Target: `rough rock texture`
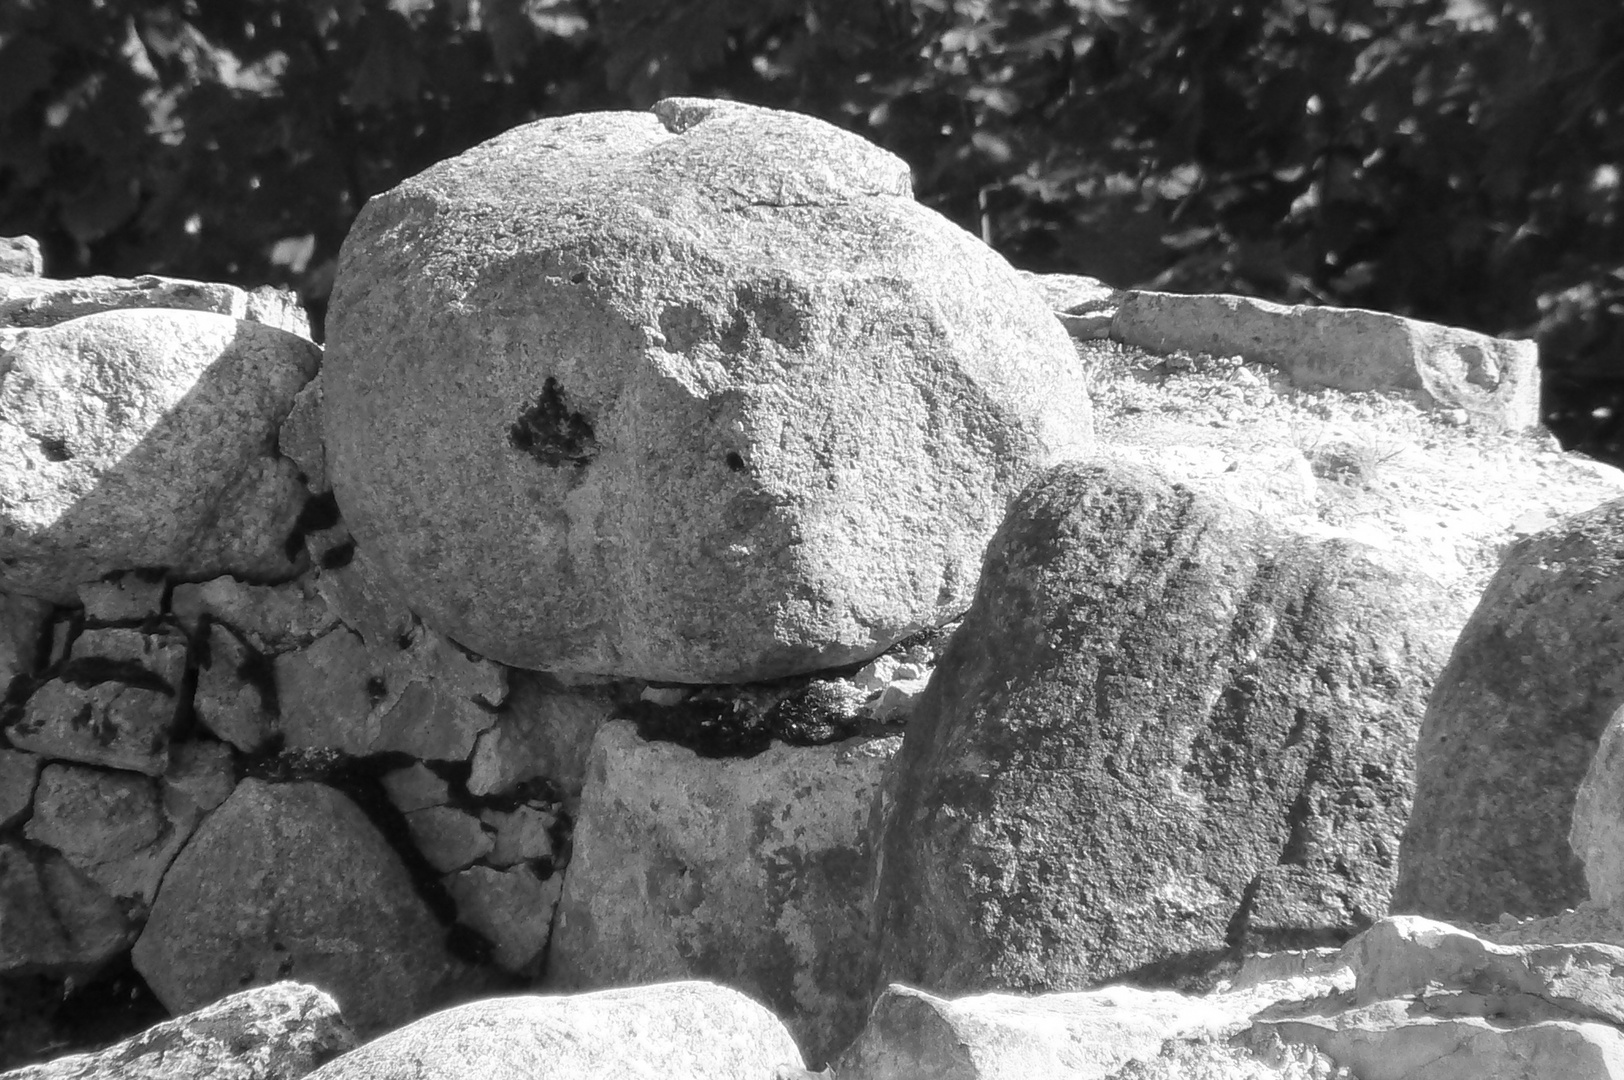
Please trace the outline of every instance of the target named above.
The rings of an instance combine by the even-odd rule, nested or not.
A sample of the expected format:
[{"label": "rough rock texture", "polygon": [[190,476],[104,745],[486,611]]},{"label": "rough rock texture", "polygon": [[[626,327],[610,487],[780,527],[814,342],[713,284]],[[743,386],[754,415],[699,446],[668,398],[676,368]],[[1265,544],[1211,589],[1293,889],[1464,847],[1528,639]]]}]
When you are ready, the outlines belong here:
[{"label": "rough rock texture", "polygon": [[299,389],[315,374],[321,353],[309,342],[259,324],[201,312],[140,310],[106,312],[19,334],[0,367],[0,585],[67,605],[77,601],[76,587],[118,569],[161,566],[182,577],[232,572],[263,578],[285,577],[298,568],[283,550],[307,495],[294,466],[274,453],[274,435]]},{"label": "rough rock texture", "polygon": [[336,749],[357,757],[392,750],[434,760],[465,760],[473,753],[479,735],[497,723],[495,709],[507,696],[506,669],[468,655],[440,635],[420,625],[402,640],[370,645],[344,626],[334,629],[303,649],[278,656],[274,663],[275,688],[280,710],[279,730],[291,747]]},{"label": "rough rock texture", "polygon": [[885,977],[936,991],[1077,988],[1126,973],[1196,974],[1228,947],[1339,942],[1384,913],[1410,793],[1409,756],[1431,681],[1446,647],[1433,623],[1440,590],[1431,581],[1374,565],[1359,546],[1282,536],[1259,518],[1169,484],[1152,471],[1104,463],[1056,467],[1022,493],[989,550],[979,593],[909,724],[883,803],[882,935]]},{"label": "rough rock texture", "polygon": [[43,274],[43,260],[40,246],[37,240],[28,236],[0,237],[0,276],[37,277]]},{"label": "rough rock texture", "polygon": [[561,905],[549,954],[548,985],[568,989],[630,984],[687,976],[715,979],[759,998],[785,1020],[812,1062],[821,1063],[854,1035],[861,1023],[872,951],[864,903],[874,862],[868,827],[871,800],[898,739],[855,741],[814,748],[775,746],[748,760],[707,759],[674,744],[643,741],[632,724],[617,720],[602,729],[594,745]]},{"label": "rough rock texture", "polygon": [[1021,277],[1034,286],[1069,334],[1076,339],[1096,339],[1109,337],[1119,303],[1126,294],[1091,277],[1065,274],[1037,274],[1021,271]]},{"label": "rough rock texture", "polygon": [[543,881],[527,866],[517,866],[505,871],[477,865],[445,878],[446,888],[456,903],[459,922],[479,932],[492,944],[495,963],[512,973],[534,975],[543,950],[547,945],[562,886],[562,878],[556,874]]},{"label": "rough rock texture", "polygon": [[1511,548],[1454,648],[1430,701],[1417,746],[1415,806],[1402,843],[1393,910],[1484,922],[1506,913],[1519,916],[1553,914],[1586,898],[1582,866],[1567,842],[1577,793],[1607,722],[1624,703],[1624,622],[1617,615],[1624,598],[1624,500],[1616,500],[1528,537]]},{"label": "rough rock texture", "polygon": [[171,1012],[187,1011],[245,986],[291,978],[321,986],[335,997],[359,1032],[368,1033],[421,1014],[441,996],[457,965],[444,946],[445,932],[418,896],[397,857],[356,805],[333,789],[311,782],[273,785],[249,778],[204,822],[167,873],[133,956],[136,968]]},{"label": "rough rock texture", "polygon": [[1157,1058],[1165,1042],[1233,1035],[1245,1025],[1246,1012],[1235,1003],[1119,986],[1094,992],[1027,996],[989,994],[948,1001],[904,986],[893,985],[881,995],[861,1035],[841,1056],[833,1069],[840,1080],[1022,1080],[1041,1077],[1051,1080],[1103,1080],[1119,1076],[1127,1063]]},{"label": "rough rock texture", "polygon": [[278,445],[280,452],[294,462],[304,475],[307,487],[313,492],[325,492],[331,489],[326,467],[325,437],[321,425],[321,380],[319,376],[305,386],[296,397],[294,405],[280,429]]},{"label": "rough rock texture", "polygon": [[204,636],[206,647],[200,658],[193,698],[193,708],[198,721],[217,737],[246,753],[255,753],[264,747],[276,733],[277,717],[274,683],[265,677],[269,670],[264,658],[225,625],[211,622]]},{"label": "rough rock texture", "polygon": [[442,873],[463,869],[490,852],[494,845],[494,838],[475,815],[447,806],[417,809],[405,815],[407,827],[417,848],[433,868]]},{"label": "rough rock texture", "polygon": [[0,829],[4,829],[24,816],[29,810],[43,759],[38,755],[20,751],[0,749]]},{"label": "rough rock texture", "polygon": [[291,981],[239,992],[184,1016],[163,1022],[134,1037],[91,1054],[76,1055],[4,1073],[3,1080],[298,1080],[310,1071],[354,1047],[355,1039],[332,997],[316,988]]},{"label": "rough rock texture", "polygon": [[73,765],[50,764],[41,773],[32,816],[25,831],[27,838],[59,850],[70,863],[114,897],[132,897],[150,905],[164,872],[189,833],[189,828],[166,817],[158,784],[150,778],[131,772],[113,772]]},{"label": "rough rock texture", "polygon": [[338,625],[339,617],[323,598],[309,575],[278,586],[256,585],[227,576],[199,583],[181,583],[174,588],[170,604],[174,616],[189,633],[197,634],[207,619],[227,624],[259,653],[278,655],[309,644]]},{"label": "rough rock texture", "polygon": [[528,780],[543,777],[554,783],[572,809],[582,790],[594,737],[615,713],[615,700],[607,695],[566,688],[538,673],[511,671],[511,694],[492,727],[479,737],[472,759],[468,790],[477,797],[503,793]]},{"label": "rough rock texture", "polygon": [[1054,456],[1075,456],[1091,444],[1088,396],[1068,338],[1036,294],[993,251],[911,199],[907,165],[864,141],[810,118],[723,102],[664,100],[647,113],[599,113],[544,120],[512,130],[369,201],[345,242],[332,301],[322,395],[330,477],[352,533],[429,625],[489,657],[517,666],[684,682],[742,682],[852,663],[961,610],[973,591],[979,554],[1014,490]]},{"label": "rough rock texture", "polygon": [[135,932],[112,897],[53,851],[30,851],[15,842],[0,839],[0,976],[46,970],[92,970],[131,945]]},{"label": "rough rock texture", "polygon": [[308,318],[294,293],[265,286],[248,292],[230,284],[196,281],[148,275],[128,280],[102,276],[74,279],[46,279],[35,276],[33,280],[0,281],[0,327],[34,328],[51,326],[103,311],[134,308],[170,309],[214,313],[265,325],[308,339],[311,335]]},{"label": "rough rock texture", "polygon": [[1612,717],[1603,732],[1593,759],[1577,791],[1569,839],[1572,850],[1583,863],[1588,894],[1591,900],[1610,905],[1624,905],[1624,707]]},{"label": "rough rock texture", "polygon": [[623,1077],[658,1077],[662,1080],[771,1080],[780,1068],[802,1069],[803,1062],[792,1038],[771,1012],[736,991],[703,982],[680,982],[562,997],[519,996],[475,1002],[437,1013],[358,1048],[311,1074],[309,1080],[618,1080]]},{"label": "rough rock texture", "polygon": [[180,704],[187,652],[185,638],[171,627],[157,627],[150,633],[130,628],[87,629],[74,640],[69,659],[22,704],[17,718],[4,729],[14,747],[72,761],[161,775],[168,766],[168,747]]},{"label": "rough rock texture", "polygon": [[1424,392],[1441,408],[1464,408],[1472,420],[1490,429],[1520,431],[1539,425],[1538,349],[1534,342],[1509,340],[1378,312],[1347,308],[1283,305],[1247,297],[1227,295],[1189,295],[1132,291],[1121,296],[1109,333],[1116,341],[1161,352],[1179,350],[1228,356],[1235,354],[1277,366],[1300,386],[1323,385],[1345,390],[1410,389]]},{"label": "rough rock texture", "polygon": [[49,623],[52,607],[49,603],[32,597],[0,594],[0,696],[3,696],[18,675],[33,674],[40,658],[42,638]]}]

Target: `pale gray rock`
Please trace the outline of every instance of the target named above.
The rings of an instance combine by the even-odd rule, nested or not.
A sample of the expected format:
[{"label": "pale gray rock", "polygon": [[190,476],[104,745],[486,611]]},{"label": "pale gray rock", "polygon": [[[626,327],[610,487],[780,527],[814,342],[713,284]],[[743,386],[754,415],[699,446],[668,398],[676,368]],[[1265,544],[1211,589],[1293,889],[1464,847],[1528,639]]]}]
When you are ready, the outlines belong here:
[{"label": "pale gray rock", "polygon": [[709,983],[681,982],[559,997],[519,996],[478,1001],[436,1013],[368,1043],[310,1074],[309,1080],[615,1080],[632,1077],[658,1077],[662,1080],[770,1080],[780,1068],[802,1069],[803,1062],[793,1039],[770,1011],[736,991]]},{"label": "pale gray rock", "polygon": [[855,740],[819,747],[774,746],[750,759],[707,759],[674,744],[644,741],[630,722],[614,721],[602,728],[594,744],[560,908],[549,952],[548,985],[562,990],[624,985],[681,977],[711,978],[753,995],[781,1016],[813,1063],[820,1064],[849,1041],[861,1025],[872,951],[866,904],[875,860],[869,825],[871,802],[900,739]]},{"label": "pale gray rock", "polygon": [[93,970],[128,947],[136,934],[115,899],[53,851],[29,851],[15,841],[0,838],[0,976],[45,971]]},{"label": "pale gray rock", "polygon": [[125,622],[136,622],[162,614],[166,584],[161,574],[150,581],[146,576],[134,573],[122,573],[111,579],[81,584],[78,589],[79,600],[83,604],[85,621],[91,625]]},{"label": "pale gray rock", "polygon": [[1109,337],[1117,308],[1125,294],[1092,277],[1066,274],[1038,274],[1021,271],[1021,277],[1033,286],[1071,336],[1077,339],[1100,339]]},{"label": "pale gray rock", "polygon": [[129,628],[86,629],[73,643],[70,658],[56,676],[42,684],[24,703],[21,717],[5,730],[14,747],[76,762],[161,775],[168,766],[168,742],[175,722],[188,654],[184,637],[172,628],[158,628],[151,633]]},{"label": "pale gray rock", "polygon": [[338,625],[338,615],[331,610],[309,576],[276,586],[256,585],[226,575],[205,582],[180,584],[174,588],[170,603],[174,616],[191,635],[199,632],[204,617],[227,624],[262,655],[277,655],[311,643]]},{"label": "pale gray rock", "polygon": [[1259,1021],[1256,1028],[1289,1042],[1313,1046],[1361,1080],[1548,1080],[1617,1080],[1624,1075],[1624,1034],[1610,1024],[1548,1021],[1508,1027],[1502,1019],[1470,1015],[1449,1015],[1447,1000],[1441,1015],[1429,1013],[1427,1001],[1389,1000],[1325,1016]]},{"label": "pale gray rock", "polygon": [[1437,626],[1441,589],[1430,579],[1385,568],[1355,544],[1315,542],[1279,533],[1266,520],[1137,467],[1102,461],[1058,466],[1023,491],[989,549],[976,601],[956,631],[911,719],[881,802],[884,851],[878,918],[884,978],[948,994],[981,990],[1074,990],[1133,973],[1162,978],[1203,974],[1230,947],[1277,948],[1339,942],[1385,913],[1411,793],[1410,766],[1416,730],[1449,641]]},{"label": "pale gray rock", "polygon": [[0,582],[8,589],[71,605],[79,586],[122,568],[162,566],[178,577],[206,577],[229,572],[264,579],[286,578],[299,569],[284,550],[307,495],[292,463],[276,457],[272,446],[277,428],[321,360],[313,343],[258,324],[200,312],[137,310],[99,313],[19,335],[0,369],[0,516]]},{"label": "pale gray rock", "polygon": [[481,812],[480,818],[495,834],[494,845],[486,857],[488,863],[497,868],[538,859],[552,859],[555,853],[552,840],[552,832],[558,825],[557,815],[548,810],[529,805],[524,805],[512,812],[486,810]]},{"label": "pale gray rock", "polygon": [[194,711],[199,722],[217,737],[246,753],[255,753],[266,745],[275,733],[277,725],[276,702],[267,698],[274,689],[269,661],[222,624],[210,622],[206,631],[207,651],[200,659],[193,699]]},{"label": "pale gray rock", "polygon": [[436,806],[405,813],[406,823],[415,846],[433,868],[443,874],[465,868],[491,851],[495,840],[475,815],[447,806]]},{"label": "pale gray rock", "polygon": [[0,277],[12,276],[37,278],[44,274],[42,253],[38,240],[29,236],[0,237]]},{"label": "pale gray rock", "polygon": [[325,443],[321,425],[321,380],[319,375],[300,391],[288,416],[280,428],[278,444],[279,451],[296,464],[304,476],[307,487],[313,492],[324,492],[332,489],[327,476]]},{"label": "pale gray rock", "polygon": [[1437,409],[1463,409],[1474,423],[1493,430],[1524,431],[1540,424],[1538,350],[1534,342],[1504,339],[1379,312],[1357,309],[1283,305],[1247,297],[1130,291],[1122,297],[1109,334],[1115,341],[1159,352],[1183,351],[1224,356],[1238,355],[1278,367],[1298,386],[1346,389],[1418,391]]},{"label": "pale gray rock", "polygon": [[509,972],[533,975],[549,937],[552,921],[561,894],[562,878],[555,873],[543,882],[529,867],[519,866],[504,870],[475,866],[444,878],[444,884],[456,904],[459,922],[479,932],[494,945],[493,960]]},{"label": "pale gray rock", "polygon": [[1403,839],[1393,909],[1440,918],[1487,922],[1507,913],[1516,916],[1551,915],[1586,899],[1584,868],[1568,842],[1578,790],[1611,718],[1624,704],[1624,622],[1616,616],[1624,602],[1624,500],[1616,499],[1511,545],[1460,637],[1430,699],[1417,746],[1415,805]]},{"label": "pale gray rock", "polygon": [[450,800],[449,787],[446,782],[419,761],[409,766],[384,774],[380,780],[391,803],[404,814],[431,807],[445,806]]},{"label": "pale gray rock", "polygon": [[330,996],[317,988],[293,982],[283,982],[238,992],[186,1015],[159,1024],[138,1035],[93,1053],[74,1055],[0,1074],[3,1080],[296,1080],[355,1046],[355,1037]]},{"label": "pale gray rock", "polygon": [[1008,499],[1038,467],[1092,446],[1088,393],[1070,341],[1036,293],[992,250],[912,199],[906,163],[856,137],[811,118],[724,102],[665,100],[646,113],[594,113],[538,121],[512,130],[369,200],[345,243],[333,294],[322,396],[329,474],[350,531],[429,626],[511,666],[695,683],[750,681],[854,663],[962,609],[972,592],[980,553]]},{"label": "pale gray rock", "polygon": [[527,780],[544,777],[553,782],[565,798],[566,809],[572,809],[581,794],[592,744],[599,729],[613,717],[616,707],[613,699],[603,694],[565,688],[537,672],[512,671],[511,695],[491,728],[480,736],[472,758],[468,789],[476,798],[508,792]]},{"label": "pale gray rock", "polygon": [[29,812],[42,761],[39,755],[16,750],[0,749],[0,829],[4,829],[19,820]]},{"label": "pale gray rock", "polygon": [[333,789],[311,782],[274,785],[248,778],[203,823],[168,871],[132,956],[136,967],[165,1007],[179,1014],[248,985],[262,985],[289,978],[320,986],[333,995],[357,1030],[365,1036],[420,1015],[440,1001],[460,966],[445,948],[445,932],[417,894],[397,856],[354,803]]},{"label": "pale gray rock", "polygon": [[393,750],[432,760],[466,760],[473,753],[478,737],[497,722],[496,708],[507,698],[507,672],[497,664],[471,657],[441,636],[419,624],[403,642],[383,642],[372,648],[358,635],[340,626],[307,647],[274,659],[275,684],[280,710],[279,728],[290,747],[336,749],[356,757]]},{"label": "pale gray rock", "polygon": [[1612,717],[1602,734],[1593,759],[1577,790],[1569,840],[1572,850],[1583,863],[1589,898],[1603,904],[1624,905],[1624,707]]},{"label": "pale gray rock", "polygon": [[45,279],[0,281],[0,327],[34,328],[51,326],[99,312],[133,308],[151,308],[213,313],[265,325],[309,340],[311,335],[308,317],[297,298],[287,291],[264,287],[248,292],[233,285],[147,275],[129,280],[102,276],[74,279]]},{"label": "pale gray rock", "polygon": [[1130,1063],[1156,1060],[1165,1044],[1231,1036],[1245,1027],[1247,1012],[1237,1002],[1122,986],[1087,992],[1024,996],[992,993],[948,1001],[906,986],[892,985],[881,994],[863,1031],[833,1067],[840,1080],[1000,1080],[1115,1080]]},{"label": "pale gray rock", "polygon": [[1488,941],[1451,925],[1415,916],[1398,916],[1381,920],[1346,946],[1342,954],[1355,975],[1355,1002],[1361,1006],[1388,999],[1414,999],[1439,988],[1493,994],[1492,1014],[1497,1017],[1594,1021],[1615,1025],[1624,1024],[1624,946],[1594,943],[1503,945]]},{"label": "pale gray rock", "polygon": [[17,676],[34,673],[50,621],[52,606],[49,602],[26,596],[0,593],[0,695],[4,694]]}]

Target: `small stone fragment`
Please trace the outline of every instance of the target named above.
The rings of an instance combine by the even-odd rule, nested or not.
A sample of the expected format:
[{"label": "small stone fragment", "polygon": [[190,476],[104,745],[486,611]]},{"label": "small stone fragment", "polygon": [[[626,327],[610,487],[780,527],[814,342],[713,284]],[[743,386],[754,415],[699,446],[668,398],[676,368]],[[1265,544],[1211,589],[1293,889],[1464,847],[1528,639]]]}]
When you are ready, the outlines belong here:
[{"label": "small stone fragment", "polygon": [[413,811],[405,815],[408,828],[417,847],[431,866],[444,874],[466,867],[492,850],[493,840],[477,817],[446,805]]},{"label": "small stone fragment", "polygon": [[172,746],[169,768],[163,778],[165,812],[173,819],[187,822],[188,831],[201,816],[224,802],[235,786],[232,756],[229,746],[213,741],[195,740]]},{"label": "small stone fragment", "polygon": [[137,573],[121,573],[112,578],[79,585],[78,596],[84,606],[86,622],[92,625],[123,622],[136,622],[162,614],[166,584],[162,576],[150,581]]},{"label": "small stone fragment", "polygon": [[197,682],[194,694],[194,710],[199,721],[216,736],[245,753],[255,753],[267,743],[275,731],[276,721],[274,678],[255,679],[249,676],[262,672],[269,677],[271,672],[269,664],[222,624],[209,625],[207,662],[199,664]]},{"label": "small stone fragment", "polygon": [[46,601],[27,596],[0,594],[0,697],[4,694],[16,676],[35,672],[45,630],[52,611],[52,605]]},{"label": "small stone fragment", "polygon": [[475,866],[447,877],[444,881],[457,906],[458,921],[482,934],[495,946],[494,960],[504,969],[517,973],[531,972],[548,941],[553,915],[561,893],[562,877],[556,874],[542,882],[529,867],[498,870],[482,866]]},{"label": "small stone fragment", "polygon": [[29,236],[0,237],[0,276],[37,278],[44,274],[42,253],[38,240]]},{"label": "small stone fragment", "polygon": [[467,790],[477,798],[509,791],[526,780],[543,776],[557,785],[565,797],[567,810],[580,795],[594,735],[613,715],[616,706],[609,697],[559,688],[541,674],[514,669],[510,699],[495,718],[495,725],[481,736],[475,748]]},{"label": "small stone fragment", "polygon": [[280,428],[278,450],[298,466],[309,489],[317,494],[331,489],[326,473],[325,450],[320,420],[321,398],[321,380],[319,374],[296,395],[292,409]]},{"label": "small stone fragment", "polygon": [[551,812],[525,804],[509,814],[493,810],[482,811],[480,819],[495,832],[495,842],[486,859],[492,866],[505,867],[529,860],[544,858],[551,859],[554,854],[551,832],[557,825],[557,816]]},{"label": "small stone fragment", "polygon": [[0,749],[0,829],[4,829],[25,815],[30,807],[42,760],[38,755],[21,751]]},{"label": "small stone fragment", "polygon": [[449,802],[449,790],[447,782],[420,762],[404,768],[387,773],[380,779],[392,804],[405,815],[426,808],[444,806]]}]

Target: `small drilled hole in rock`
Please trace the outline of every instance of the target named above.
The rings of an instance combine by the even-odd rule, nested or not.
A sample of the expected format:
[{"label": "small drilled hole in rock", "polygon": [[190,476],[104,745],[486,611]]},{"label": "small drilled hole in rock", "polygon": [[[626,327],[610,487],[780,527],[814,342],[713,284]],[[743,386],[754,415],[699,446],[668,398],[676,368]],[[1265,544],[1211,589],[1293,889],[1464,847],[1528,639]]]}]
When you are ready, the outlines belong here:
[{"label": "small drilled hole in rock", "polygon": [[41,451],[47,460],[53,462],[65,462],[71,460],[74,456],[63,439],[51,437],[37,437],[37,442]]},{"label": "small drilled hole in rock", "polygon": [[726,463],[730,470],[737,472],[745,471],[746,466],[740,454],[736,452],[729,452],[726,456]]},{"label": "small drilled hole in rock", "polygon": [[570,275],[569,280],[572,284],[582,284],[586,282],[588,274],[584,271],[578,271]]}]

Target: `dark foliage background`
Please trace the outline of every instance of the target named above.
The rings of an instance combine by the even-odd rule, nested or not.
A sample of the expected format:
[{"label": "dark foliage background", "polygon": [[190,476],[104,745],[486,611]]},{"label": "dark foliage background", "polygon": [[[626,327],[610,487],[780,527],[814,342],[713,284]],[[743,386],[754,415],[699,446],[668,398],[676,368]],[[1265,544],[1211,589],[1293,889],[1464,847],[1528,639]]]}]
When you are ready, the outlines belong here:
[{"label": "dark foliage background", "polygon": [[53,275],[158,273],[296,288],[320,315],[344,234],[364,199],[435,161],[534,117],[601,108],[639,108],[666,94],[718,95],[813,113],[891,148],[913,165],[919,197],[1029,269],[1091,273],[1115,285],[1246,293],[1294,302],[1362,305],[1505,334],[1538,336],[1545,353],[1548,415],[1566,443],[1624,462],[1624,222],[1624,7],[1615,0],[572,0],[0,0],[0,233],[39,236]]}]

